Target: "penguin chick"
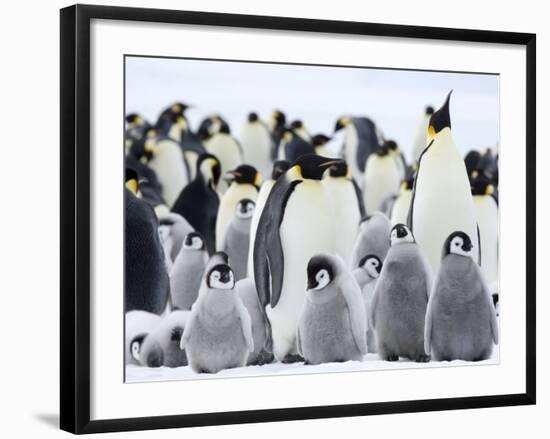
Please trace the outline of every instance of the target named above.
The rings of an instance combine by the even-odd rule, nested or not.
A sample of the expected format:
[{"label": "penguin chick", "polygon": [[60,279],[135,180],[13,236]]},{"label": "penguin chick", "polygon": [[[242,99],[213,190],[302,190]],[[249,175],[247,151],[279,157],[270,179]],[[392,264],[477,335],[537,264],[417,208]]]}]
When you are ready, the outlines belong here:
[{"label": "penguin chick", "polygon": [[170,272],[170,285],[172,304],[175,308],[186,310],[190,310],[198,295],[208,256],[202,236],[196,232],[191,232],[187,236]]},{"label": "penguin chick", "polygon": [[388,238],[390,234],[391,225],[387,216],[380,212],[374,212],[373,214],[364,218],[360,225],[359,232],[352,254],[351,267],[354,268],[358,267],[361,259],[364,255],[372,254],[375,255],[383,262],[389,249],[390,245]]},{"label": "penguin chick", "polygon": [[318,364],[328,362],[361,361],[367,350],[366,339],[367,319],[361,297],[361,292],[358,285],[341,258],[322,254],[311,257],[307,267],[307,273],[308,279],[306,297],[297,328],[297,343],[298,353],[303,356],[307,364]]},{"label": "penguin chick", "polygon": [[[367,316],[371,315],[372,305],[376,283],[382,269],[383,264],[379,258],[375,255],[367,255],[359,261],[359,267],[352,271],[356,281],[360,287],[365,310]],[[376,342],[374,330],[372,323],[369,319],[367,330],[367,342],[368,352],[376,352]]]},{"label": "penguin chick", "polygon": [[429,357],[424,350],[424,326],[431,281],[431,276],[428,264],[409,229],[404,224],[397,224],[391,231],[391,246],[388,252],[379,277],[376,284],[372,306],[372,326],[375,331],[377,346],[377,352],[382,359],[388,361],[397,361],[401,356],[419,362],[429,362]]},{"label": "penguin chick", "polygon": [[270,363],[273,359],[273,355],[271,352],[271,343],[270,326],[264,310],[259,301],[257,292],[254,281],[249,278],[237,281],[235,288],[248,312],[251,319],[251,326],[254,345],[254,349],[249,355],[247,361],[247,365],[260,365]]},{"label": "penguin chick", "polygon": [[437,361],[450,361],[458,359],[468,361],[478,361],[490,358],[494,344],[498,344],[498,325],[492,300],[488,287],[479,267],[474,260],[474,246],[469,236],[460,230],[450,234],[444,244],[441,263],[429,301],[425,329],[425,349]]},{"label": "penguin chick", "polygon": [[142,345],[145,339],[157,326],[162,318],[159,315],[144,311],[136,310],[125,313],[125,365],[131,364],[138,365],[140,364],[140,353]]},{"label": "penguin chick", "polygon": [[174,261],[179,253],[185,239],[188,234],[194,231],[193,227],[189,223],[185,218],[178,214],[173,212],[168,212],[159,219],[160,226],[164,228],[169,232],[166,241],[168,245],[169,254],[172,261]]},{"label": "penguin chick", "polygon": [[182,335],[190,314],[188,311],[175,310],[161,318],[158,324],[145,338],[139,354],[141,365],[149,367],[157,367],[164,366],[173,368],[187,365],[187,360],[185,352],[180,349],[180,343]]},{"label": "penguin chick", "polygon": [[234,289],[235,282],[233,272],[227,264],[217,264],[206,273],[206,281],[192,309],[189,321],[185,328],[180,347],[186,351],[190,366],[197,373],[216,373],[223,369],[245,366],[249,353],[254,351],[254,345],[251,326],[251,319],[239,296]]},{"label": "penguin chick", "polygon": [[255,207],[255,202],[247,198],[239,201],[236,207],[234,216],[227,226],[224,236],[223,251],[227,254],[231,261],[231,265],[237,281],[246,277],[248,258],[248,253],[250,245],[250,230],[252,218]]}]

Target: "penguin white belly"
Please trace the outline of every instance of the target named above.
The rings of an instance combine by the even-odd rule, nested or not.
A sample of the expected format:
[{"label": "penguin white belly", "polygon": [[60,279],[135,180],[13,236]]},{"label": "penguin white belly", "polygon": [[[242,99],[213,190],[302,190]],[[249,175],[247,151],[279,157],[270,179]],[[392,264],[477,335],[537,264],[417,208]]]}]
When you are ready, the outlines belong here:
[{"label": "penguin white belly", "polygon": [[454,145],[446,145],[440,144],[431,146],[429,151],[423,155],[417,177],[414,198],[412,232],[431,265],[435,274],[439,266],[444,242],[449,235],[457,230],[467,233],[475,247],[472,254],[477,255],[479,250],[475,209],[464,163]]},{"label": "penguin white belly", "polygon": [[371,154],[368,159],[365,170],[363,193],[365,208],[369,215],[376,211],[380,211],[382,203],[388,195],[397,192],[399,185],[399,172],[394,160],[389,154],[381,157],[375,154]]},{"label": "penguin white belly", "polygon": [[173,206],[182,189],[188,184],[189,178],[185,164],[183,154],[179,146],[175,143],[171,141],[163,140],[156,145],[156,152],[153,158],[149,163],[150,168],[155,171],[162,187],[162,194],[164,199],[169,207]]},{"label": "penguin white belly", "polygon": [[195,178],[196,170],[196,165],[198,157],[198,154],[194,151],[185,151],[184,154],[186,160],[188,164],[189,172],[189,181],[191,181]]},{"label": "penguin white belly", "polygon": [[417,134],[415,139],[414,156],[414,160],[417,161],[425,148],[428,144],[427,139],[428,128],[430,116],[424,116],[419,124]]},{"label": "penguin white belly", "polygon": [[333,221],[331,234],[334,238],[335,251],[341,256],[348,265],[350,264],[354,246],[358,235],[361,216],[358,204],[357,195],[352,182],[342,177],[338,178],[333,178],[329,177],[322,181],[326,189],[331,201],[330,215]]},{"label": "penguin white belly", "polygon": [[[218,133],[212,137],[212,138],[205,142],[205,147],[208,153],[213,154],[219,160],[221,167],[221,172],[222,176],[229,171],[233,170],[243,163],[243,160],[239,146],[236,142],[230,135],[223,133]],[[223,194],[227,189],[227,183],[221,178],[218,185],[218,191]]]},{"label": "penguin white belly", "polygon": [[268,306],[266,310],[272,326],[273,352],[277,360],[282,360],[287,354],[296,352],[296,331],[298,322],[304,302],[307,283],[307,265],[311,257],[318,253],[332,253],[334,249],[332,231],[332,220],[329,214],[330,201],[322,185],[317,181],[305,180],[296,187],[287,204],[280,230],[281,241],[284,257],[284,272],[281,295],[278,304],[273,309]]},{"label": "penguin white belly", "polygon": [[[482,195],[473,197],[480,234],[481,254],[481,270],[488,284],[494,289],[494,285],[498,285],[498,238],[499,230],[498,207],[495,201],[491,196],[485,195]],[[497,291],[491,291],[492,294]]]},{"label": "penguin white belly", "polygon": [[392,210],[391,219],[391,223],[392,227],[399,223],[403,224],[407,224],[407,219],[411,201],[412,197],[412,190],[406,190],[400,193],[393,206]]},{"label": "penguin white belly", "polygon": [[346,161],[350,167],[353,177],[358,181],[363,181],[362,178],[363,174],[359,168],[357,163],[356,156],[359,140],[357,131],[355,127],[350,123],[346,128],[344,155]]},{"label": "penguin white belly", "polygon": [[227,226],[235,213],[236,208],[239,201],[246,198],[256,202],[258,195],[258,191],[253,185],[247,184],[242,184],[232,183],[229,187],[221,199],[216,222],[216,246],[218,251],[224,250],[223,249],[224,238]]},{"label": "penguin white belly", "polygon": [[271,163],[271,148],[272,142],[270,134],[264,126],[258,123],[251,126],[245,126],[241,132],[240,142],[243,149],[244,158],[244,162],[256,168],[261,174],[265,175],[269,170]]},{"label": "penguin white belly", "polygon": [[254,242],[259,221],[261,215],[266,203],[268,197],[275,182],[274,180],[266,180],[262,185],[259,192],[256,200],[256,204],[251,221],[249,248],[247,270],[248,272],[248,277],[254,280],[253,258],[253,254]]}]

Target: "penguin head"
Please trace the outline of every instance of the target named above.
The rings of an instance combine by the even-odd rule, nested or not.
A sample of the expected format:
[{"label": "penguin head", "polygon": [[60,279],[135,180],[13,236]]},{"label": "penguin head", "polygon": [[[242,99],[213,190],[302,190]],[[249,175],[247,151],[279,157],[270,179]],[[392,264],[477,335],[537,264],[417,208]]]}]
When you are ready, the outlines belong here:
[{"label": "penguin head", "polygon": [[280,110],[276,110],[272,112],[270,124],[272,128],[272,129],[278,127],[276,128],[284,127],[286,124],[286,118],[285,114],[281,111]]},{"label": "penguin head", "polygon": [[276,181],[279,177],[285,173],[290,167],[290,162],[286,160],[278,160],[273,163],[273,167],[271,176],[272,180]]},{"label": "penguin head", "polygon": [[324,145],[331,140],[331,138],[325,135],[320,133],[313,136],[311,140],[313,147],[316,148]]},{"label": "penguin head", "polygon": [[213,136],[218,133],[223,132],[228,134],[230,131],[229,126],[225,120],[219,115],[216,114],[211,116],[204,119],[201,123],[197,132],[200,141],[204,141],[209,139]]},{"label": "penguin head", "polygon": [[349,117],[348,117],[345,116],[338,119],[335,125],[334,132],[336,132],[347,126],[351,123],[351,121]]},{"label": "penguin head", "polygon": [[130,168],[126,168],[125,171],[125,184],[126,188],[130,190],[134,195],[137,195],[139,190],[139,184],[138,175],[136,171],[134,169]]},{"label": "penguin head", "polygon": [[201,234],[197,232],[189,232],[185,237],[183,244],[183,248],[189,250],[200,250],[204,249],[204,240]]},{"label": "penguin head", "polygon": [[187,109],[191,107],[190,105],[180,102],[175,102],[170,108],[170,112],[174,114],[176,114],[183,115],[183,114]]},{"label": "penguin head", "polygon": [[477,171],[477,170],[472,173],[470,177],[471,181],[471,189],[472,195],[492,195],[494,192],[494,187],[492,183],[492,179],[483,171]]},{"label": "penguin head", "polygon": [[473,246],[472,242],[470,238],[465,232],[459,231],[455,231],[449,235],[444,244],[443,257],[447,255],[452,254],[469,257],[473,257]]},{"label": "penguin head", "polygon": [[350,170],[346,162],[342,160],[329,166],[329,175],[332,177],[350,177],[351,175]]},{"label": "penguin head", "polygon": [[296,177],[299,178],[321,180],[326,169],[335,164],[338,164],[344,160],[340,159],[328,158],[314,154],[303,154],[291,164],[291,168],[294,172]]},{"label": "penguin head", "polygon": [[320,290],[324,288],[333,280],[335,273],[332,261],[326,255],[316,255],[310,259],[307,268],[307,275],[308,277],[307,290]]},{"label": "penguin head", "polygon": [[431,115],[429,122],[428,131],[428,142],[431,142],[436,136],[440,132],[447,128],[451,130],[450,109],[450,98],[452,93],[452,89],[448,95],[442,107]]},{"label": "penguin head", "polygon": [[295,120],[290,123],[289,128],[291,131],[301,138],[309,141],[310,138],[308,133],[304,126],[303,122],[300,120]]},{"label": "penguin head", "polygon": [[125,120],[129,126],[136,127],[144,126],[146,123],[145,119],[143,117],[136,113],[131,113],[126,116]]},{"label": "penguin head", "polygon": [[409,173],[407,177],[403,180],[400,188],[400,192],[403,192],[408,191],[413,189],[414,183],[416,176],[416,172],[413,168]]},{"label": "penguin head", "polygon": [[375,149],[375,154],[380,157],[388,156],[386,155],[390,154],[390,152],[389,145],[388,147],[387,142],[385,142],[380,145],[379,144],[376,150]]},{"label": "penguin head", "polygon": [[211,268],[207,275],[207,284],[208,288],[214,289],[225,290],[232,290],[235,284],[234,275],[232,269],[226,264],[218,264]]},{"label": "penguin head", "polygon": [[185,118],[182,113],[173,113],[169,115],[169,121],[174,125],[176,125],[182,129],[187,129],[187,122]]},{"label": "penguin head", "polygon": [[414,243],[415,241],[411,231],[408,227],[403,224],[399,223],[394,226],[391,230],[390,235],[390,245],[392,246],[397,244],[406,243]]},{"label": "penguin head", "polygon": [[197,177],[202,178],[204,182],[208,183],[211,187],[214,190],[218,183],[220,177],[221,171],[221,167],[218,159],[214,155],[206,153],[204,153],[198,156],[197,163],[197,168],[196,173]]},{"label": "penguin head", "polygon": [[481,155],[479,151],[475,150],[470,150],[467,154],[464,159],[467,172],[469,177],[471,177],[473,172],[477,170],[481,157]]},{"label": "penguin head", "polygon": [[227,172],[231,177],[229,179],[230,182],[235,182],[239,184],[248,184],[253,185],[257,188],[259,188],[261,181],[261,176],[259,172],[254,167],[249,165],[244,164],[240,165],[235,169]]},{"label": "penguin head", "polygon": [[434,113],[434,108],[431,106],[426,106],[425,109],[425,115],[430,116]]},{"label": "penguin head", "polygon": [[145,339],[147,335],[148,334],[137,334],[132,340],[130,344],[130,353],[133,359],[138,363],[140,363],[140,356],[141,348]]},{"label": "penguin head", "polygon": [[397,143],[393,140],[388,140],[384,142],[385,146],[388,148],[389,152],[395,154],[399,155],[400,153],[400,149]]},{"label": "penguin head", "polygon": [[259,119],[258,114],[254,112],[252,112],[248,114],[248,122],[251,123],[257,122]]},{"label": "penguin head", "polygon": [[255,207],[255,202],[249,199],[241,199],[238,203],[236,207],[236,217],[243,219],[248,219],[252,217]]},{"label": "penguin head", "polygon": [[383,264],[379,258],[376,255],[370,254],[363,257],[359,262],[359,267],[365,269],[370,277],[374,279],[378,278],[382,268]]}]

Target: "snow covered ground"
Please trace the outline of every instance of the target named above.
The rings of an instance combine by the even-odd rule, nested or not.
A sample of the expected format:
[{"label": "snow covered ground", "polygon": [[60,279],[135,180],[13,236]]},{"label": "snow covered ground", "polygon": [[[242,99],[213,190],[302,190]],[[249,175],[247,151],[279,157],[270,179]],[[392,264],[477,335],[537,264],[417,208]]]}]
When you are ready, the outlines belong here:
[{"label": "snow covered ground", "polygon": [[418,363],[401,359],[397,362],[382,361],[377,354],[367,354],[362,362],[352,361],[341,363],[327,363],[319,365],[305,365],[301,363],[286,364],[280,363],[273,363],[260,366],[249,366],[241,368],[226,369],[214,374],[197,374],[188,366],[176,368],[161,367],[153,368],[131,365],[126,366],[126,383],[163,381],[212,379],[234,377],[293,375],[319,373],[330,373],[387,370],[444,367],[462,367],[466,366],[475,367],[483,365],[493,365],[499,363],[499,348],[495,345],[492,358],[479,362],[469,362],[461,361]]}]

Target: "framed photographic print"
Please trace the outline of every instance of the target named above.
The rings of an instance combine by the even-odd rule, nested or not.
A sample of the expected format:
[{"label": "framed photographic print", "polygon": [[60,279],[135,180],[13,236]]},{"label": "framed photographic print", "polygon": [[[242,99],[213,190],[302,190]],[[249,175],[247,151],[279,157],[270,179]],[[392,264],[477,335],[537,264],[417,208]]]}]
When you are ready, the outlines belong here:
[{"label": "framed photographic print", "polygon": [[85,433],[535,404],[535,34],[195,12],[77,5],[61,10],[61,428],[74,433]]}]

